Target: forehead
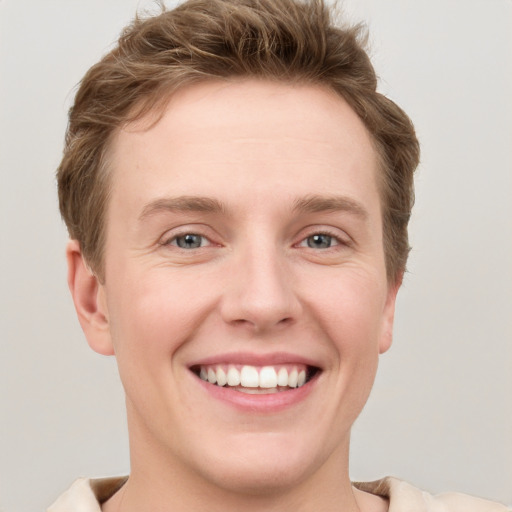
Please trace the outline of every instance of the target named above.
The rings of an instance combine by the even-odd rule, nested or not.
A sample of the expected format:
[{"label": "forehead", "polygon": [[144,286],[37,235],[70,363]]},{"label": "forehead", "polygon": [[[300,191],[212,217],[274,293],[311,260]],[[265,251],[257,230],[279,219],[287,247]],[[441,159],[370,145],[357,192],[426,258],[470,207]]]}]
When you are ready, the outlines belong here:
[{"label": "forehead", "polygon": [[301,195],[343,193],[359,194],[365,189],[376,189],[377,158],[369,135],[363,123],[340,96],[320,86],[303,85],[248,80],[233,82],[208,82],[187,87],[174,94],[161,115],[149,115],[120,129],[114,138],[111,148],[111,159],[113,171],[113,205],[119,199],[138,202],[166,195],[232,196],[242,198],[249,188],[254,200],[278,187],[282,197],[288,194],[291,202]]}]

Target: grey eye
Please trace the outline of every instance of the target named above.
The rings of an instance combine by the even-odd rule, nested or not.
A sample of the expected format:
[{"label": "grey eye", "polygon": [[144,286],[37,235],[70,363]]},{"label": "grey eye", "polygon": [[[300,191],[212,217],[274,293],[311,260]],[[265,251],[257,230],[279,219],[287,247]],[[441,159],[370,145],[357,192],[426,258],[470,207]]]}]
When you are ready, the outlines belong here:
[{"label": "grey eye", "polygon": [[330,248],[332,245],[333,239],[330,235],[322,234],[317,234],[307,237],[307,246],[311,248],[321,249]]},{"label": "grey eye", "polygon": [[179,247],[183,249],[193,249],[201,247],[203,245],[204,237],[200,235],[194,234],[184,234],[186,235],[179,236],[175,238],[175,244]]}]

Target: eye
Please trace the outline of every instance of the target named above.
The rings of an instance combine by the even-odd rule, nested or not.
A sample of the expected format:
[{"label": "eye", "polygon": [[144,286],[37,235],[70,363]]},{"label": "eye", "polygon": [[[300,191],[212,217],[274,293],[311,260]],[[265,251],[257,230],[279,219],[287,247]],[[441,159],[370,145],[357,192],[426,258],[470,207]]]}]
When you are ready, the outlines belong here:
[{"label": "eye", "polygon": [[182,249],[194,249],[202,247],[209,244],[208,240],[203,236],[198,234],[190,233],[185,234],[176,236],[167,243],[170,245],[174,245]]},{"label": "eye", "polygon": [[302,241],[300,245],[315,249],[327,249],[333,246],[339,245],[338,239],[328,234],[322,233],[318,233],[309,236]]}]

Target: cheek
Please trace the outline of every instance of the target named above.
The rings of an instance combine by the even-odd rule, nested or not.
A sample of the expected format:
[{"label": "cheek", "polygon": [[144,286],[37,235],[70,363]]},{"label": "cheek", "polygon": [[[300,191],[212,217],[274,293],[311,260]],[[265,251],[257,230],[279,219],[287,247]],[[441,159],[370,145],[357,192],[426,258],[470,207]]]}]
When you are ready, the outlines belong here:
[{"label": "cheek", "polygon": [[346,269],[341,271],[330,281],[332,284],[309,294],[309,303],[315,311],[315,315],[324,330],[340,351],[351,353],[358,353],[368,350],[377,351],[384,319],[383,315],[386,293],[386,286],[382,279],[376,276]]},{"label": "cheek", "polygon": [[186,287],[181,286],[179,281],[167,277],[165,272],[155,272],[152,274],[119,281],[111,288],[109,297],[111,314],[110,326],[118,368],[132,413],[136,411],[143,417],[154,417],[155,413],[154,406],[155,400],[175,405],[175,395],[165,396],[166,385],[179,369],[179,350],[193,335],[197,325],[199,312],[197,306],[192,299],[193,292],[185,293]]},{"label": "cheek", "polygon": [[[126,354],[135,359],[156,359],[173,355],[186,340],[190,338],[210,310],[215,301],[213,287],[183,277],[177,272],[173,273],[164,268],[133,277],[120,280],[113,284],[109,298],[109,311],[112,311],[110,326],[118,360]],[[125,276],[130,276],[130,272],[126,271]]]}]

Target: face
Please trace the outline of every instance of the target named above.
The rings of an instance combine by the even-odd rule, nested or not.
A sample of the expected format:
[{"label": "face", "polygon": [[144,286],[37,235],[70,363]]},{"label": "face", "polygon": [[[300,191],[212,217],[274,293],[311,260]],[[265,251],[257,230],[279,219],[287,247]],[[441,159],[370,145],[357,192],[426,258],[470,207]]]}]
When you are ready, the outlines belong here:
[{"label": "face", "polygon": [[156,125],[149,118],[121,129],[112,145],[112,193],[107,214],[104,284],[97,290],[98,309],[105,319],[102,329],[85,330],[91,345],[101,352],[115,351],[127,398],[133,471],[138,467],[162,468],[170,463],[183,474],[223,488],[251,489],[283,486],[344,470],[348,456],[349,430],[367,399],[376,371],[378,355],[389,347],[396,289],[387,282],[383,249],[381,208],[378,191],[376,155],[362,122],[341,98],[319,87],[249,81],[195,85],[177,93]]}]

